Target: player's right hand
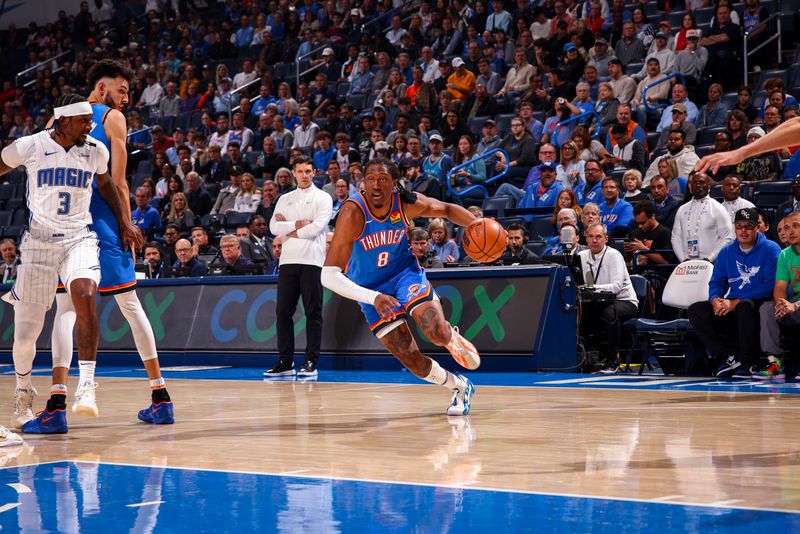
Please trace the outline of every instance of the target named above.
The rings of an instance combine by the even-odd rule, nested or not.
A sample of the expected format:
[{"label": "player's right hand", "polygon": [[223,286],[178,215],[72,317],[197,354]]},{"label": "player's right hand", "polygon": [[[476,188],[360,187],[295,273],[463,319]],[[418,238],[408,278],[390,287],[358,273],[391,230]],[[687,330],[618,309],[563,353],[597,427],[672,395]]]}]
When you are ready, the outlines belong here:
[{"label": "player's right hand", "polygon": [[121,228],[121,240],[123,244],[123,248],[125,251],[129,250],[129,245],[135,250],[140,250],[144,242],[141,230],[131,222],[127,222],[123,228]]},{"label": "player's right hand", "polygon": [[744,159],[738,150],[710,154],[702,158],[695,166],[695,171],[699,173],[704,173],[709,169],[715,174],[718,170],[720,166],[733,165],[740,163]]},{"label": "player's right hand", "polygon": [[390,295],[380,294],[374,301],[373,305],[383,319],[391,319],[395,314],[395,310],[401,306],[398,300]]}]

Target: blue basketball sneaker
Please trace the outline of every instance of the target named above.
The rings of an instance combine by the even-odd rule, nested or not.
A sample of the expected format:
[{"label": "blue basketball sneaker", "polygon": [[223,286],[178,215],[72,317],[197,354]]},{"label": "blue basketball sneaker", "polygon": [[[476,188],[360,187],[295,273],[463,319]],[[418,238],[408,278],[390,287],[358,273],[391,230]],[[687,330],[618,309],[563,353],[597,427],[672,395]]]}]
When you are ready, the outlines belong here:
[{"label": "blue basketball sneaker", "polygon": [[471,381],[467,378],[461,375],[456,374],[456,376],[462,380],[464,385],[453,389],[453,396],[451,405],[448,408],[446,413],[450,416],[462,416],[469,415],[471,398],[475,393],[475,388]]},{"label": "blue basketball sneaker", "polygon": [[164,401],[159,403],[151,403],[149,408],[139,411],[138,415],[138,419],[144,422],[152,424],[174,424],[174,414],[173,403],[170,401]]},{"label": "blue basketball sneaker", "polygon": [[36,418],[25,423],[21,429],[23,433],[44,434],[62,434],[68,432],[68,428],[65,409],[58,409],[50,412],[45,409],[37,414]]}]

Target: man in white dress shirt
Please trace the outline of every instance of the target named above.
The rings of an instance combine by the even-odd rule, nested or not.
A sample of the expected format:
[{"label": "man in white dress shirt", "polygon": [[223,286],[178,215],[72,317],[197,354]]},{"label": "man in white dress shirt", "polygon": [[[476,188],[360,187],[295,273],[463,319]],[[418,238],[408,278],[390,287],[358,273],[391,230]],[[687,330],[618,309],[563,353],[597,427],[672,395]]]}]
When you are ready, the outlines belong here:
[{"label": "man in white dress shirt", "polygon": [[732,173],[726,177],[722,183],[723,200],[722,204],[731,216],[732,222],[735,214],[739,209],[751,208],[755,207],[753,203],[741,197],[741,177]]},{"label": "man in white dress shirt", "polygon": [[[581,325],[582,331],[602,329],[608,344],[605,354],[605,360],[602,372],[609,374],[615,373],[619,367],[618,348],[622,324],[636,315],[638,308],[638,299],[632,286],[623,255],[615,249],[607,246],[608,238],[606,227],[602,224],[589,224],[584,233],[588,249],[579,253],[585,284],[580,288],[584,290],[608,291],[615,295],[611,301],[594,303],[598,315],[584,313],[584,320]],[[589,319],[590,315],[597,318],[593,321]]]},{"label": "man in white dress shirt", "polygon": [[713,262],[721,249],[734,239],[733,224],[730,216],[724,206],[709,197],[711,180],[706,173],[692,173],[689,178],[691,191],[694,199],[683,205],[677,210],[672,230],[672,247],[680,262],[690,259],[704,259]]},{"label": "man in white dress shirt", "polygon": [[296,376],[308,378],[317,376],[317,361],[319,357],[322,333],[322,295],[321,274],[326,252],[326,233],[332,210],[332,197],[313,184],[314,171],[312,158],[302,156],[293,159],[293,173],[297,183],[296,189],[279,197],[270,224],[271,234],[284,239],[279,261],[278,288],[276,311],[277,340],[279,360],[276,366],[264,373],[265,377],[291,376],[295,374],[293,359],[294,353],[294,328],[293,317],[298,300],[302,296],[307,321],[305,361]]}]

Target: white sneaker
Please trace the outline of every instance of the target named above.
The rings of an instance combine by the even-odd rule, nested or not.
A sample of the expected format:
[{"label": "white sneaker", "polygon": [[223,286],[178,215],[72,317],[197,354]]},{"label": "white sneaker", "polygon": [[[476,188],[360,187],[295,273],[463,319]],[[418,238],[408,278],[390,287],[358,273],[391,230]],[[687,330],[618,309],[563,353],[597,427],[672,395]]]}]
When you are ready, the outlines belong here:
[{"label": "white sneaker", "polygon": [[24,443],[23,439],[19,435],[12,432],[8,429],[0,425],[0,447],[10,447],[14,446],[23,445]]},{"label": "white sneaker", "polygon": [[467,369],[474,370],[480,366],[480,356],[475,346],[459,333],[458,327],[452,327],[452,333],[451,339],[446,347],[458,364]]},{"label": "white sneaker", "polygon": [[32,407],[37,394],[36,389],[31,386],[31,389],[24,389],[18,388],[15,390],[14,403],[13,427],[20,430],[24,424],[29,421],[34,419],[34,415],[32,411]]},{"label": "white sneaker", "polygon": [[469,414],[471,405],[471,398],[475,393],[475,388],[471,381],[465,377],[458,375],[464,382],[463,386],[457,387],[453,389],[453,395],[451,404],[448,408],[446,414],[449,416],[464,416]]},{"label": "white sneaker", "polygon": [[96,383],[85,383],[80,385],[76,391],[75,396],[76,398],[72,406],[72,412],[76,414],[97,417],[99,416],[99,412],[96,401],[95,390],[99,384]]}]

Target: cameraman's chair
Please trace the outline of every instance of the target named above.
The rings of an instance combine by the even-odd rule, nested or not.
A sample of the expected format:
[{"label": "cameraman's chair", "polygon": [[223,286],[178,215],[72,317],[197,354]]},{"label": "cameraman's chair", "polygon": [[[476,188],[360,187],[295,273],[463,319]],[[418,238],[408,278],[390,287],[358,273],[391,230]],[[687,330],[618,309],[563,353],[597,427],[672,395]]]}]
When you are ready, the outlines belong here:
[{"label": "cameraman's chair", "polygon": [[[639,374],[643,372],[650,355],[656,356],[665,374],[688,374],[696,363],[698,354],[708,369],[706,350],[699,350],[693,328],[689,320],[684,317],[667,321],[662,321],[641,317],[627,322],[625,326],[631,333],[632,348],[628,355],[629,364],[632,352],[640,352],[642,363]],[[708,298],[709,284],[713,271],[713,264],[704,260],[689,260],[680,264],[674,269],[665,286],[662,298],[663,304],[680,309],[683,316],[690,305]]]}]

